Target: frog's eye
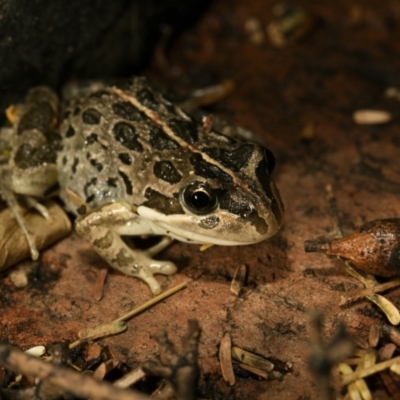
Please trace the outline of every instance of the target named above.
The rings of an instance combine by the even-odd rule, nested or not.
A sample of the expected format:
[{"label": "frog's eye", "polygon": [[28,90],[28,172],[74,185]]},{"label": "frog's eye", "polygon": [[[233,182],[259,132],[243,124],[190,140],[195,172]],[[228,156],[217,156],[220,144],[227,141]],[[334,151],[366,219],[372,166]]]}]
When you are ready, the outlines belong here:
[{"label": "frog's eye", "polygon": [[200,215],[208,213],[212,211],[217,207],[218,203],[217,198],[213,190],[207,185],[200,182],[194,182],[186,187],[182,192],[181,195],[182,200],[187,209],[192,212]]},{"label": "frog's eye", "polygon": [[269,173],[270,174],[272,173],[275,167],[275,158],[273,154],[269,149],[265,148],[264,149],[264,159],[266,163],[266,166],[267,170]]}]

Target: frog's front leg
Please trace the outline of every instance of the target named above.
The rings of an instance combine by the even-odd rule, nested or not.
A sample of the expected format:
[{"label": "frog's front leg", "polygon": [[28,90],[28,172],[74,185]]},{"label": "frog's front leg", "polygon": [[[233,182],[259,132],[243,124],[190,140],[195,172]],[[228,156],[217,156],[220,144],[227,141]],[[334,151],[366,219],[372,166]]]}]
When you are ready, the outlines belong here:
[{"label": "frog's front leg", "polygon": [[124,273],[141,279],[148,284],[153,294],[157,294],[161,292],[160,286],[153,275],[156,274],[162,274],[169,275],[175,273],[177,268],[172,262],[154,260],[149,256],[153,253],[130,248],[121,238],[121,235],[141,235],[158,234],[150,223],[131,211],[130,206],[124,203],[117,202],[108,204],[77,218],[76,225],[76,230],[78,234],[90,242],[93,246],[96,252],[101,256],[114,268]]}]

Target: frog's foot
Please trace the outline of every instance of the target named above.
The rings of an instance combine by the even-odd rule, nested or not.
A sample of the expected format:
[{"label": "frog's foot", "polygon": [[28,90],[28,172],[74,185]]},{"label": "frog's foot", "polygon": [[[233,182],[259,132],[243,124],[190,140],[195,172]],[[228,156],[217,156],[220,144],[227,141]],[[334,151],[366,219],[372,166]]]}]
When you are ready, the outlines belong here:
[{"label": "frog's foot", "polygon": [[[135,277],[140,279],[147,283],[153,294],[157,295],[157,294],[161,293],[161,288],[159,282],[154,278],[154,274],[158,274],[169,275],[173,274],[178,270],[174,263],[167,261],[160,261],[152,259],[143,254],[141,254],[136,251],[131,249],[130,254],[125,254],[117,261],[118,265],[117,269],[127,275]],[[127,257],[125,261],[121,259]],[[115,266],[115,262],[111,265]]]},{"label": "frog's foot", "polygon": [[171,239],[162,239],[161,242],[146,251],[130,248],[122,239],[120,235],[149,235],[157,233],[148,221],[143,219],[132,211],[130,207],[123,203],[115,202],[101,207],[77,218],[76,223],[76,230],[78,234],[90,242],[98,253],[114,268],[125,274],[138,278],[146,282],[154,294],[159,294],[161,290],[160,286],[153,275],[158,274],[170,275],[176,272],[177,268],[172,262],[153,260],[152,256],[170,244]]}]

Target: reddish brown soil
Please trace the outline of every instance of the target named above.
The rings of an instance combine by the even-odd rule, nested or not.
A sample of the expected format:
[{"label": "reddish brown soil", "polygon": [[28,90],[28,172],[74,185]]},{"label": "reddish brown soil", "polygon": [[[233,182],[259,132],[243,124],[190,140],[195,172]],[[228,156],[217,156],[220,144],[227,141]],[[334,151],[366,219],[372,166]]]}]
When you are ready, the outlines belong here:
[{"label": "reddish brown soil", "polygon": [[[113,348],[116,354],[130,365],[135,366],[158,352],[158,345],[150,336],[161,328],[167,330],[172,341],[179,345],[186,331],[188,319],[197,318],[203,330],[199,355],[202,374],[199,392],[202,398],[239,399],[320,399],[307,364],[310,339],[310,316],[315,309],[321,311],[325,318],[325,336],[330,338],[341,320],[345,321],[351,334],[366,339],[371,324],[386,321],[380,311],[364,300],[346,307],[339,307],[340,296],[363,287],[357,280],[347,275],[341,263],[319,254],[306,254],[303,250],[303,240],[332,234],[332,222],[325,196],[325,185],[332,184],[345,231],[368,220],[399,216],[400,178],[399,102],[384,97],[385,88],[400,85],[400,9],[396,0],[351,2],[340,0],[331,2],[299,1],[305,10],[316,19],[315,26],[302,40],[278,49],[272,46],[268,38],[260,45],[252,44],[244,30],[245,21],[257,17],[264,29],[273,18],[272,8],[275,2],[258,0],[244,1],[216,0],[195,27],[177,40],[168,56],[168,66],[161,74],[158,65],[144,72],[164,84],[173,85],[175,81],[180,88],[197,88],[229,78],[237,83],[236,91],[211,111],[256,132],[275,153],[278,162],[274,176],[286,207],[284,228],[272,239],[256,245],[232,248],[214,247],[201,253],[196,246],[174,243],[161,257],[177,262],[180,272],[171,278],[159,278],[165,289],[187,280],[188,288],[130,321],[127,332],[102,341]],[[112,272],[108,275],[103,300],[93,300],[92,287],[99,271],[105,264],[88,246],[74,234],[42,254],[39,266],[30,277],[29,286],[23,289],[15,289],[6,273],[1,279],[0,336],[14,345],[24,348],[40,344],[75,340],[79,329],[108,321],[151,298],[150,290],[139,281]],[[222,380],[218,357],[219,342],[226,332],[230,333],[234,344],[262,355],[293,363],[293,370],[280,381],[265,381],[237,376],[236,386],[229,388]],[[363,108],[387,110],[393,114],[393,120],[385,126],[357,126],[352,119],[353,111]],[[243,263],[249,266],[249,281],[240,298],[230,294],[230,281],[237,266]],[[372,384],[377,399],[388,396],[377,377]],[[302,131],[312,123],[314,137],[309,141],[302,140]],[[400,289],[386,295],[396,304],[400,303]]]}]

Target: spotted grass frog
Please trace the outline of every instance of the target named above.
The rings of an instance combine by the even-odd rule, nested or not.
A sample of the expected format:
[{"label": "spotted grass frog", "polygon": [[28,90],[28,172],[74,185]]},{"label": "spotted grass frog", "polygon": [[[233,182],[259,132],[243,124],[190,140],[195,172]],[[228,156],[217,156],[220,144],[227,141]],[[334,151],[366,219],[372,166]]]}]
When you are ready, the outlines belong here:
[{"label": "spotted grass frog", "polygon": [[[35,87],[28,92],[24,103],[7,111],[14,128],[11,151],[7,166],[0,170],[2,176],[1,191],[4,197],[10,199],[14,194],[33,201],[58,193],[68,211],[76,215],[75,227],[78,234],[90,242],[95,250],[114,268],[124,273],[141,279],[147,283],[155,295],[162,289],[153,274],[173,274],[177,268],[172,262],[153,260],[154,255],[164,248],[174,239],[190,243],[213,244],[230,246],[251,244],[268,238],[276,233],[282,223],[283,207],[279,193],[271,178],[274,163],[272,154],[257,143],[242,141],[219,133],[208,123],[199,123],[177,106],[168,101],[142,77],[136,77],[113,85],[98,85],[95,89],[69,99],[61,105],[55,93],[46,86]],[[129,247],[120,236],[162,235],[162,241],[145,251]]]}]

